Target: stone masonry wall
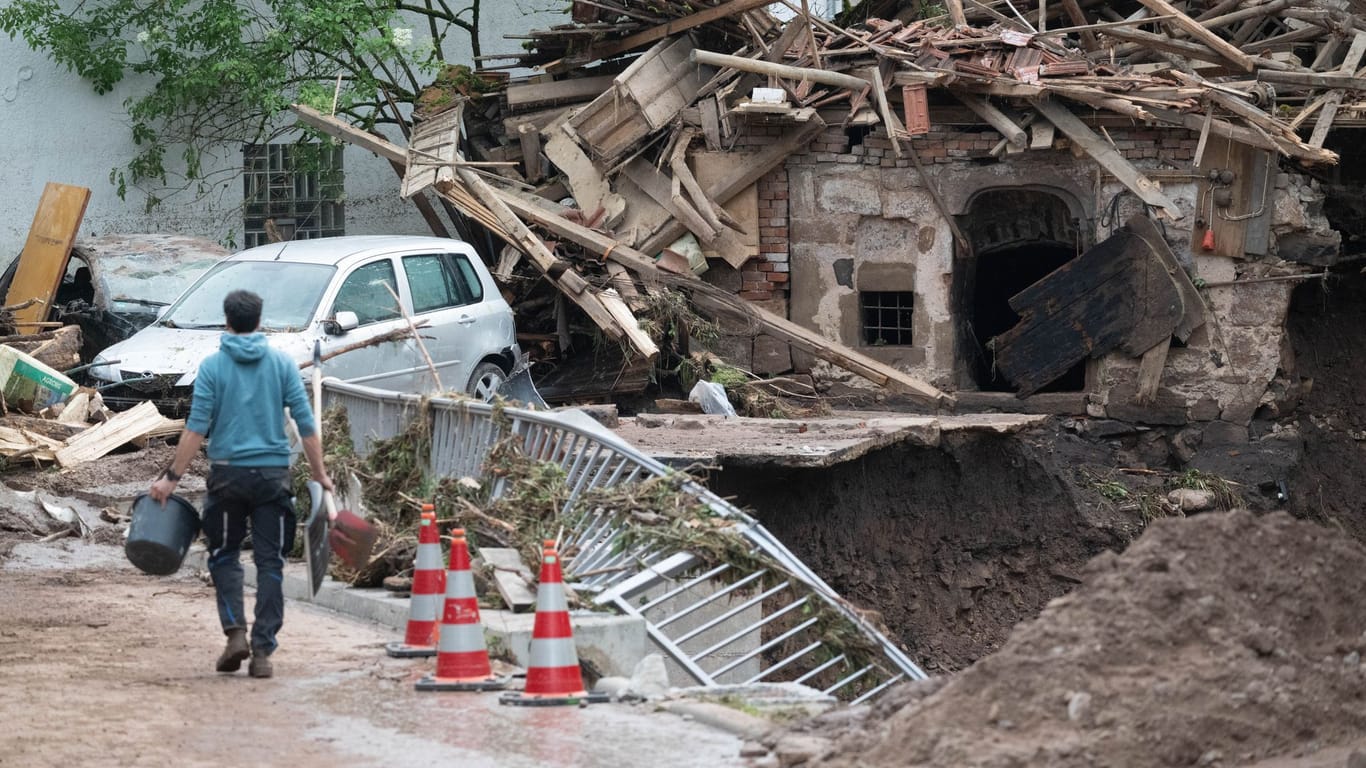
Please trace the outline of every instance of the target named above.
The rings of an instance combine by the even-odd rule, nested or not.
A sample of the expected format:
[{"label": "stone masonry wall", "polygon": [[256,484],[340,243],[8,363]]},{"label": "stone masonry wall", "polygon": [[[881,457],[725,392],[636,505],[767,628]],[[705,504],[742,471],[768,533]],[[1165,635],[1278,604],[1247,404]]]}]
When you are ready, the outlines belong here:
[{"label": "stone masonry wall", "polygon": [[[952,232],[908,156],[897,158],[886,135],[830,128],[787,163],[786,216],[788,231],[789,316],[795,321],[950,391],[974,388],[964,374],[959,339],[960,310],[954,303],[955,256]],[[1209,322],[1182,348],[1172,349],[1156,408],[1131,408],[1139,362],[1114,353],[1093,364],[1088,380],[1089,410],[1095,415],[1163,423],[1219,419],[1245,424],[1278,374],[1290,285],[1272,283],[1206,290]],[[1142,207],[1136,199],[1059,134],[1052,149],[991,157],[990,150],[1002,138],[994,131],[972,131],[943,126],[911,142],[954,217],[969,212],[974,195],[990,189],[1025,189],[1053,194],[1068,204],[1090,244],[1100,241]],[[1193,278],[1213,283],[1266,274],[1276,266],[1277,258],[1244,261],[1192,253],[1190,235],[1200,186],[1190,170],[1197,139],[1191,132],[1106,127],[1114,147],[1142,169],[1166,172],[1161,188],[1185,214],[1180,221],[1167,223],[1168,243]],[[906,346],[863,346],[860,339],[859,290],[914,291],[913,344]],[[1281,173],[1276,180],[1273,238],[1300,231],[1321,231],[1327,224],[1300,195],[1312,185],[1303,176]],[[866,386],[866,381],[795,353],[794,367],[855,386]],[[762,276],[764,261],[753,267]]]}]

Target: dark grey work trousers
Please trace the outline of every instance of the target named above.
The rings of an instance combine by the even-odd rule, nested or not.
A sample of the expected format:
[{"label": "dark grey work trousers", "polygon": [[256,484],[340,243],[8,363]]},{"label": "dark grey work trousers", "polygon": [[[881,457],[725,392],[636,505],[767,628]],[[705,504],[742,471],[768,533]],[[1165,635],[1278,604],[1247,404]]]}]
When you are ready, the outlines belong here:
[{"label": "dark grey work trousers", "polygon": [[284,602],[282,588],[283,556],[293,548],[296,520],[289,482],[289,470],[285,467],[245,467],[214,464],[207,482],[207,497],[203,518],[203,529],[209,548],[208,564],[217,595],[217,608],[225,634],[232,629],[247,627],[243,597],[243,570],[240,562],[241,544],[251,526],[253,559],[257,572],[257,593],[250,642],[254,653],[267,656],[277,648],[276,636],[283,623]]}]

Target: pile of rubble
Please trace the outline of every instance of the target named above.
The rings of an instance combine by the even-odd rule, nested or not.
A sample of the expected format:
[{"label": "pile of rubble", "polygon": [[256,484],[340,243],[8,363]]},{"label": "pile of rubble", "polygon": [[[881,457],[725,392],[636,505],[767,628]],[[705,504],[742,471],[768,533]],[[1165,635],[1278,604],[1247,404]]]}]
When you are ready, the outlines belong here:
[{"label": "pile of rubble", "polygon": [[151,440],[176,436],[185,422],[164,417],[150,401],[118,414],[106,407],[98,390],[80,387],[63,373],[80,361],[81,333],[79,326],[65,326],[45,333],[9,336],[0,347],[0,391],[4,407],[0,417],[0,455],[10,467],[23,463],[67,468],[94,461],[125,445],[147,446]]},{"label": "pile of rubble", "polygon": [[[1091,158],[1152,210],[1177,219],[1183,214],[1155,180],[1125,158],[1093,113],[1199,133],[1198,167],[1210,135],[1309,164],[1334,164],[1338,156],[1322,146],[1332,126],[1364,107],[1349,98],[1365,89],[1366,25],[1354,13],[1307,0],[1183,4],[1145,0],[1125,18],[1108,4],[1070,0],[1023,14],[1008,2],[948,2],[945,17],[914,18],[918,5],[881,20],[878,2],[864,2],[833,23],[788,2],[644,3],[633,0],[576,0],[572,23],[529,32],[519,53],[480,58],[508,62],[491,69],[448,68],[418,100],[407,150],[302,106],[296,109],[306,124],[374,151],[407,169],[402,192],[424,206],[434,227],[444,229],[420,193],[434,187],[468,240],[481,243],[480,226],[508,243],[493,259],[527,339],[564,352],[583,325],[621,343],[626,357],[648,367],[669,335],[655,323],[639,323],[660,291],[683,290],[699,313],[772,337],[930,407],[953,403],[950,395],[788,321],[761,305],[766,287],[786,282],[785,263],[764,256],[787,250],[761,189],[764,178],[807,147],[828,125],[867,130],[890,147],[892,163],[921,167],[920,138],[931,131],[931,104],[961,103],[998,136],[991,156],[1067,146]],[[739,296],[703,281],[710,257],[742,271]],[[504,70],[536,66],[543,74],[512,79]],[[932,180],[926,179],[942,215],[954,226]],[[776,7],[792,17],[784,24],[769,11]],[[628,364],[611,373],[620,383]]]}]

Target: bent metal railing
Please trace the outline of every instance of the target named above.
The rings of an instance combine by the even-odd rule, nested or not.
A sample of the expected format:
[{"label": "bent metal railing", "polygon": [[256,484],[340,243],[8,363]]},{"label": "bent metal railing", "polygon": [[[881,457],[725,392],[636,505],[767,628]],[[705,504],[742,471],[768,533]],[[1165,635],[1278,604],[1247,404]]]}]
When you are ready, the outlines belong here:
[{"label": "bent metal railing", "polygon": [[[564,506],[566,577],[578,579],[577,589],[596,603],[645,620],[648,635],[676,666],[702,686],[791,681],[804,683],[851,703],[868,701],[898,681],[926,679],[924,672],[759,523],[694,480],[646,456],[604,428],[553,413],[504,408],[496,419],[494,406],[466,399],[429,398],[384,391],[331,379],[324,381],[325,405],[345,407],[356,452],[364,457],[374,441],[399,435],[419,414],[430,420],[431,447],[428,471],[435,477],[480,477],[486,454],[509,433],[530,459],[556,463],[564,470],[571,497]],[[620,511],[598,507],[574,513],[575,501],[587,490],[639,482],[656,477],[678,477],[680,490],[734,524],[730,531],[744,538],[750,555],[739,562],[708,563],[691,552],[664,550],[649,542],[628,544]],[[490,488],[493,499],[504,491],[497,481]]]}]

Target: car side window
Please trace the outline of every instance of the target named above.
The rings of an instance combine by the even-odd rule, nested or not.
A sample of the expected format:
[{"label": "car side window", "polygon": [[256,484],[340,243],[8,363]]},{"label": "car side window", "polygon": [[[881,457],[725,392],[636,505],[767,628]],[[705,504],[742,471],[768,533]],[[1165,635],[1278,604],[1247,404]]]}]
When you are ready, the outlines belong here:
[{"label": "car side window", "polygon": [[397,303],[389,288],[396,290],[395,274],[391,261],[385,259],[358,267],[346,278],[338,292],[333,308],[333,316],[340,311],[351,311],[356,313],[361,325],[397,318],[402,316]]},{"label": "car side window", "polygon": [[403,263],[412,298],[414,315],[436,310],[471,303],[467,293],[462,290],[446,257],[441,255],[404,256]]},{"label": "car side window", "polygon": [[483,285],[478,274],[470,261],[466,256],[459,254],[451,254],[460,273],[461,279],[470,304],[483,300]]}]

